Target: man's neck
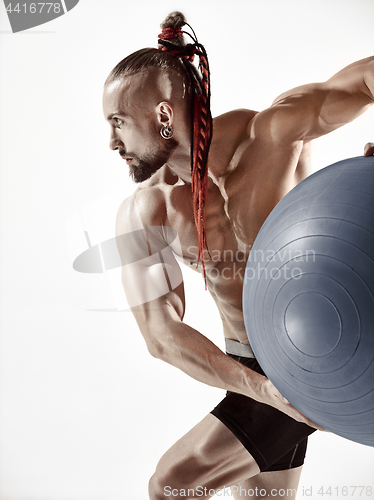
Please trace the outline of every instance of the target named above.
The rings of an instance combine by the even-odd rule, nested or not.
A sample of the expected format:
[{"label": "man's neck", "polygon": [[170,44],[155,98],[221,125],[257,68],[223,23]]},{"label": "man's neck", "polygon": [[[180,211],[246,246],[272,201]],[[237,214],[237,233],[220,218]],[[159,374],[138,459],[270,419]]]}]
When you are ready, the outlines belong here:
[{"label": "man's neck", "polygon": [[191,184],[192,180],[191,169],[191,160],[189,148],[182,151],[179,147],[171,156],[167,163],[168,167],[181,179],[185,182]]}]

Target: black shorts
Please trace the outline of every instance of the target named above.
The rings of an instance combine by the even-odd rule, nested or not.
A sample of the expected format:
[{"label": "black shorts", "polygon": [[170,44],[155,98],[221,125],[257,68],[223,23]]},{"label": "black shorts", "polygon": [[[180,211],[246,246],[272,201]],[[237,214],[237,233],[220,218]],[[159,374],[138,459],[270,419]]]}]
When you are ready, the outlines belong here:
[{"label": "black shorts", "polygon": [[[304,462],[307,445],[307,437],[316,430],[303,423],[300,423],[271,406],[258,402],[248,397],[228,391],[226,396],[211,413],[229,428],[253,457],[260,468],[261,472],[285,470],[301,466]],[[234,359],[260,374],[265,375],[256,359],[228,355]]]}]

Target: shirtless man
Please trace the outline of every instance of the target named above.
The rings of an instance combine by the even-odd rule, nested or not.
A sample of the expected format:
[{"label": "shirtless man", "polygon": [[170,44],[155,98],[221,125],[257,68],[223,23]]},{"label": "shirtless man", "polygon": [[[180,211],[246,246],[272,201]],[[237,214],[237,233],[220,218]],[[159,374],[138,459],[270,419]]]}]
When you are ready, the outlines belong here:
[{"label": "shirtless man", "polygon": [[[117,223],[118,246],[123,257],[123,284],[132,310],[151,354],[173,365],[203,383],[230,391],[225,399],[162,457],[149,484],[150,500],[169,498],[209,498],[220,488],[234,486],[234,498],[244,498],[244,492],[265,490],[273,498],[295,498],[305,453],[307,437],[317,427],[287,402],[263,374],[252,354],[243,322],[242,293],[245,263],[257,233],[270,212],[286,193],[308,175],[310,141],[351,121],[365,111],[374,101],[374,58],[365,59],[348,66],[324,83],[306,85],[287,92],[276,99],[271,107],[261,112],[236,110],[215,118],[206,173],[204,174],[204,155],[209,149],[209,74],[204,50],[195,42],[186,46],[180,29],[185,24],[182,14],[174,14],[165,19],[158,49],[145,49],[130,56],[116,66],[106,81],[103,100],[104,114],[111,127],[110,147],[126,160],[133,178],[141,184],[133,195],[120,206]],[[178,260],[182,260],[203,274],[205,265],[206,284],[216,303],[222,319],[227,349],[226,355],[203,335],[183,322],[185,306],[183,285]],[[195,158],[191,172],[191,126],[203,132],[200,164]],[[195,74],[188,69],[193,54],[200,58],[203,68],[202,85],[195,82]],[[134,249],[121,241],[121,234],[134,234]],[[191,119],[191,107],[194,102],[199,109]],[[207,182],[205,203],[204,178]],[[139,253],[129,259],[129,252]]]}]

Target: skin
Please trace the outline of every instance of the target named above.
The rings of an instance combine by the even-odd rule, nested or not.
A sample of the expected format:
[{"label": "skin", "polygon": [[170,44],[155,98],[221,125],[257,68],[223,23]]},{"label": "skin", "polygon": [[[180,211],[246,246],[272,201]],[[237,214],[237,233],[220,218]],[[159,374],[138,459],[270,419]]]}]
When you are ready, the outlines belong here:
[{"label": "skin", "polygon": [[[152,355],[182,370],[191,377],[209,385],[242,394],[278,409],[296,420],[318,428],[285,400],[268,379],[250,370],[226,355],[203,335],[183,322],[185,308],[184,291],[177,257],[196,270],[197,234],[193,217],[190,164],[189,96],[181,76],[169,71],[153,70],[148,73],[137,74],[106,84],[103,99],[104,114],[111,127],[110,148],[126,157],[131,171],[139,168],[141,160],[153,158],[157,165],[163,164],[149,179],[141,183],[135,193],[120,206],[117,221],[117,236],[149,225],[160,228],[160,240],[164,235],[162,228],[174,228],[178,234],[180,246],[169,245],[163,253],[164,263],[151,258],[123,266],[123,285],[141,332]],[[278,97],[271,107],[261,112],[239,109],[214,118],[214,133],[208,161],[209,173],[206,218],[207,243],[213,260],[206,260],[207,286],[216,303],[221,316],[225,337],[247,344],[241,302],[245,263],[257,233],[270,212],[286,193],[308,175],[310,144],[313,139],[330,132],[356,118],[374,102],[374,57],[351,64],[324,83],[306,85],[292,90]],[[297,488],[302,467],[283,471],[262,473],[253,458],[227,428],[210,413],[162,457],[150,482],[149,493],[152,500],[165,498],[165,486],[172,485],[180,489],[201,486],[216,489],[231,485],[253,488]],[[165,125],[173,127],[173,147],[166,146],[158,131]],[[192,494],[188,497],[182,494],[172,498],[198,498]],[[373,154],[372,144],[367,147],[366,155]],[[168,286],[166,293],[159,286],[166,281]],[[295,498],[292,493],[278,498]]]},{"label": "skin", "polygon": [[372,142],[365,144],[364,152],[364,156],[368,157],[369,156],[374,155],[374,143],[370,143]]}]

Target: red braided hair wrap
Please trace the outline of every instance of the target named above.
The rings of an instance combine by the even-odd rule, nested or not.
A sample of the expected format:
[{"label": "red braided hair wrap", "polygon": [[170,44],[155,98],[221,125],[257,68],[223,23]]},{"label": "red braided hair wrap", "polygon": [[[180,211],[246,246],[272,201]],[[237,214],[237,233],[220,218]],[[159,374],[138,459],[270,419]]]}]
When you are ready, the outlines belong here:
[{"label": "red braided hair wrap", "polygon": [[160,34],[158,36],[159,39],[163,40],[167,40],[174,39],[179,37],[183,37],[183,32],[181,28],[177,28],[167,27],[169,28],[164,28]]},{"label": "red braided hair wrap", "polygon": [[[180,46],[166,41],[179,36],[179,32],[184,33],[181,29],[165,28],[159,36],[164,34],[170,38],[159,38],[159,49],[175,55],[181,58],[190,83],[193,89],[191,103],[191,163],[194,218],[198,236],[198,256],[197,265],[201,261],[206,286],[205,251],[209,254],[206,238],[205,214],[208,179],[208,170],[207,166],[208,156],[212,135],[212,119],[210,109],[210,75],[207,55],[204,47],[198,43],[196,38],[187,33],[193,39],[195,43]],[[185,60],[192,62],[195,54],[199,57],[199,63],[200,77],[194,65],[185,64]]]}]

